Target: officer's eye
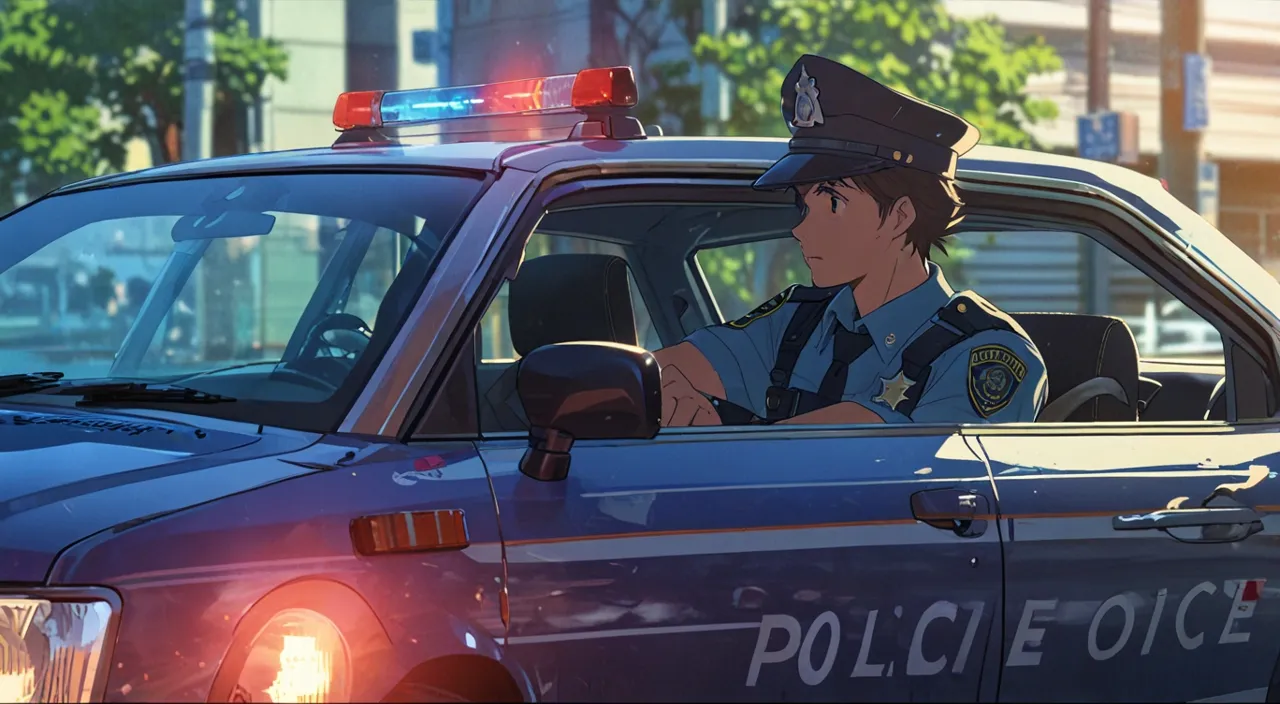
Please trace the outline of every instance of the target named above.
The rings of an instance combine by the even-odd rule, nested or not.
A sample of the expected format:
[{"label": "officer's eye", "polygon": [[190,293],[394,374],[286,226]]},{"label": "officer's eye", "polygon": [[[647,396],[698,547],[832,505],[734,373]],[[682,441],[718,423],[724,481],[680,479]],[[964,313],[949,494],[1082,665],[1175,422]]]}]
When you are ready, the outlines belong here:
[{"label": "officer's eye", "polygon": [[839,199],[834,196],[830,198],[831,204],[831,211],[833,214],[838,212]]}]

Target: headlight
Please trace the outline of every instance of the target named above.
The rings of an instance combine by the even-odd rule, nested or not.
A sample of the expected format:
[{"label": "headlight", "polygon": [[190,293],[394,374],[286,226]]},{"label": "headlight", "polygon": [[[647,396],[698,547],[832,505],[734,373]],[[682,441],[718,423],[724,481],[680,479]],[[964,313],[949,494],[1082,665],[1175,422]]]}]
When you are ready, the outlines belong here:
[{"label": "headlight", "polygon": [[349,652],[344,638],[338,628],[326,617],[308,609],[289,609],[274,615],[254,638],[231,699],[237,701],[306,702],[343,702],[349,700]]},{"label": "headlight", "polygon": [[29,596],[0,596],[0,702],[90,702],[106,656],[105,651],[115,608],[106,599],[98,600],[89,597],[73,601],[65,601]]}]

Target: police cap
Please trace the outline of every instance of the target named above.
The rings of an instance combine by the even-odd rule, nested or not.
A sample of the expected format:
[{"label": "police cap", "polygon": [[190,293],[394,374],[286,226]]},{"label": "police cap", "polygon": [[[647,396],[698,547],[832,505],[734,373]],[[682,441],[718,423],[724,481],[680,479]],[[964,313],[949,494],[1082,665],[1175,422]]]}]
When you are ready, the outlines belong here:
[{"label": "police cap", "polygon": [[755,188],[776,189],[855,176],[897,166],[911,168],[949,177],[954,176],[957,158],[971,149],[979,141],[979,130],[964,119],[944,109],[900,93],[840,63],[819,56],[806,54],[797,61],[782,83],[782,113],[792,132],[788,153],[756,181]]}]

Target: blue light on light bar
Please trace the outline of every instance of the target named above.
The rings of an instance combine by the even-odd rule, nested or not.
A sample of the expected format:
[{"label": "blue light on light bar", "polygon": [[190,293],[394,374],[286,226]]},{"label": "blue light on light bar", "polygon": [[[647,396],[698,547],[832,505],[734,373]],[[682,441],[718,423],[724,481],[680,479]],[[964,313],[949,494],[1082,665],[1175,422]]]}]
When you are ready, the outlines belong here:
[{"label": "blue light on light bar", "polygon": [[481,85],[386,92],[381,100],[381,118],[384,125],[423,122],[481,116],[491,116],[569,110],[573,109],[572,93],[576,74],[571,74],[542,78],[528,79]]},{"label": "blue light on light bar", "polygon": [[637,104],[637,86],[630,66],[585,69],[573,74],[469,86],[397,91],[357,91],[340,94],[335,105],[332,122],[340,131],[431,122],[471,117],[554,113],[558,112],[627,109]]}]

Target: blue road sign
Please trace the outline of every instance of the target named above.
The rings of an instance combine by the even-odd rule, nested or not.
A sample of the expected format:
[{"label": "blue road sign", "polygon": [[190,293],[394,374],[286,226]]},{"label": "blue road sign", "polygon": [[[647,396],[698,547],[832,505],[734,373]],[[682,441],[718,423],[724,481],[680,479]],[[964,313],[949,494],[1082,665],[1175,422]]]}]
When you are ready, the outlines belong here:
[{"label": "blue road sign", "polygon": [[1083,158],[1106,161],[1114,161],[1119,157],[1121,148],[1121,134],[1119,113],[1113,112],[1102,112],[1091,115],[1085,115],[1077,117],[1078,137],[1078,154]]},{"label": "blue road sign", "polygon": [[1197,210],[1205,220],[1216,227],[1218,218],[1219,204],[1219,169],[1216,163],[1204,161],[1199,164],[1197,179]]},{"label": "blue road sign", "polygon": [[433,30],[415,30],[412,34],[413,59],[415,63],[426,64],[437,62],[437,33]]},{"label": "blue road sign", "polygon": [[1184,71],[1183,91],[1184,105],[1184,120],[1183,129],[1187,131],[1200,131],[1208,128],[1209,110],[1207,87],[1210,70],[1210,63],[1208,57],[1194,53],[1186,53],[1184,57],[1183,65]]}]

